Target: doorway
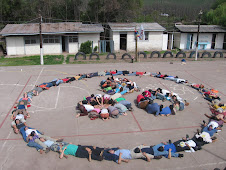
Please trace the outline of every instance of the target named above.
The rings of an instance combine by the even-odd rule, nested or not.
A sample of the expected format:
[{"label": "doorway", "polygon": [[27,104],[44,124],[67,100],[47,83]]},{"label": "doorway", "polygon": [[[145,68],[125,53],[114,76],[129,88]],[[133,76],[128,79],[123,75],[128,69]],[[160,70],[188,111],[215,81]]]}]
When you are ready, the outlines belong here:
[{"label": "doorway", "polygon": [[127,34],[120,34],[120,50],[126,50],[127,48],[126,49],[127,45]]},{"label": "doorway", "polygon": [[213,34],[212,38],[211,49],[215,49],[215,44],[216,38],[216,34]]},{"label": "doorway", "polygon": [[69,52],[68,45],[68,36],[62,36],[62,52]]}]

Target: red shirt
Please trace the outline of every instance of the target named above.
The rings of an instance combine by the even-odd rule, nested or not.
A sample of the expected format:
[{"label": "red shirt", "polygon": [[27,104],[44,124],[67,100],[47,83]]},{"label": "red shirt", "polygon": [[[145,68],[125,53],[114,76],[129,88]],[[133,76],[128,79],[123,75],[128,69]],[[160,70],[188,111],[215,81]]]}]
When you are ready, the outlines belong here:
[{"label": "red shirt", "polygon": [[144,99],[144,96],[142,95],[138,95],[137,98],[137,102],[138,104],[143,97]]},{"label": "red shirt", "polygon": [[144,92],[146,93],[145,97],[151,97],[152,96],[151,92],[147,91]]}]

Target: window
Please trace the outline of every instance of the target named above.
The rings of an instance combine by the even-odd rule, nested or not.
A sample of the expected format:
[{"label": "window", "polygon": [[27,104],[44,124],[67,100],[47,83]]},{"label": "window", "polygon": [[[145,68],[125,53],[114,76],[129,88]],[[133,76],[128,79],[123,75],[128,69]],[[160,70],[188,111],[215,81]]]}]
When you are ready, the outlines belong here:
[{"label": "window", "polygon": [[149,36],[149,32],[145,31],[145,40],[148,40]]},{"label": "window", "polygon": [[37,36],[26,36],[28,37],[24,37],[25,43],[26,44],[37,44],[38,43],[38,39]]},{"label": "window", "polygon": [[43,35],[43,42],[46,43],[60,43],[60,37],[58,36],[45,35],[44,37]]},{"label": "window", "polygon": [[69,36],[69,42],[73,43],[74,42],[78,42],[78,35],[73,35],[75,36]]}]

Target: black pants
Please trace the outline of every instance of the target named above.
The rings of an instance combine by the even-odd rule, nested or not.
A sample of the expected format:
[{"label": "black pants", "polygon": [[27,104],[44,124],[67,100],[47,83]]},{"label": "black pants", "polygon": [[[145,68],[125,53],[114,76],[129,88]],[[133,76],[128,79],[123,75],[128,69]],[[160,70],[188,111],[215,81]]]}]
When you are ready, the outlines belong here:
[{"label": "black pants", "polygon": [[[83,158],[88,158],[89,157],[89,153],[88,152],[85,148],[88,147],[89,149],[89,146],[84,146],[78,145],[78,148],[76,152],[76,157]],[[100,151],[98,155],[98,152],[95,152],[90,148],[92,151],[91,157],[93,160],[97,160],[100,161],[104,159],[100,156]]]}]

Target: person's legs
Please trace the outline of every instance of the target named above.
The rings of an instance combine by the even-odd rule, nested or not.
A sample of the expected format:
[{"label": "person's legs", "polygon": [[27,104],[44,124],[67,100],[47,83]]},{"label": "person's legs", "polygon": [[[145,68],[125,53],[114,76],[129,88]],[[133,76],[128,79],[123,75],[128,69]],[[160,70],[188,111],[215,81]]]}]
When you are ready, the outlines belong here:
[{"label": "person's legs", "polygon": [[184,103],[182,102],[181,101],[179,107],[179,111],[185,110],[184,109]]},{"label": "person's legs", "polygon": [[43,147],[38,144],[34,142],[30,142],[32,141],[28,142],[27,146],[36,148],[37,151],[42,150],[43,150]]},{"label": "person's legs", "polygon": [[45,135],[39,135],[39,137],[41,137],[45,139],[46,140],[48,140],[56,142],[57,139],[55,139]]},{"label": "person's legs", "polygon": [[36,139],[33,141],[43,147],[43,150],[46,150],[47,146],[37,138],[38,139]]}]

